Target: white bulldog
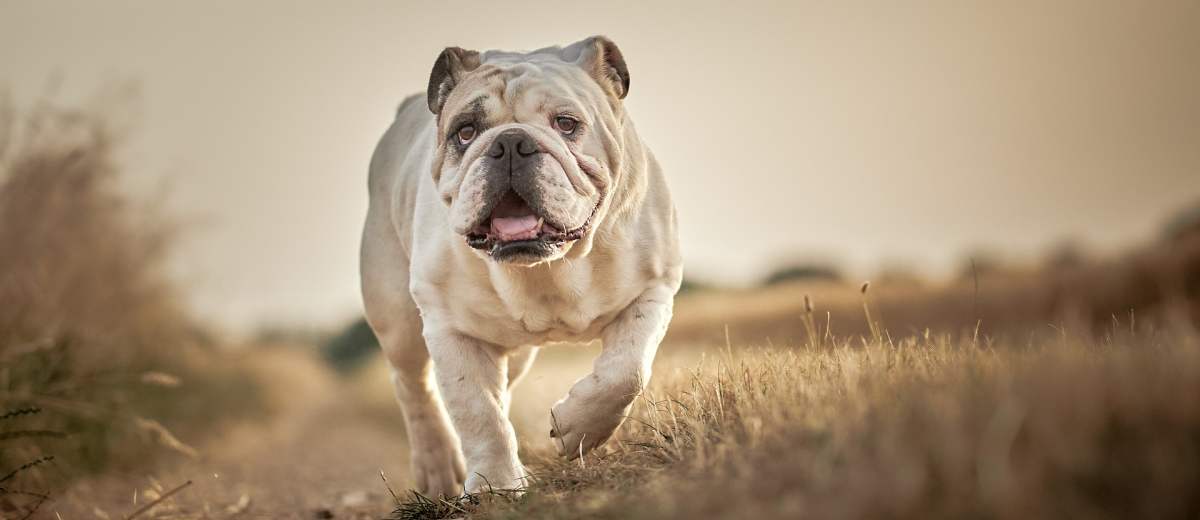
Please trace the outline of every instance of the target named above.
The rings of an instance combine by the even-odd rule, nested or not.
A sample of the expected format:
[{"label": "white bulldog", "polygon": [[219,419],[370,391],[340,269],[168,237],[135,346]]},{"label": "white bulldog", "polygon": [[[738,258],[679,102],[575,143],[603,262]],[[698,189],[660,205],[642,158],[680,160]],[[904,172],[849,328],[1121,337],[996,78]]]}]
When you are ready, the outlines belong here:
[{"label": "white bulldog", "polygon": [[483,489],[521,489],[527,474],[519,459],[516,436],[508,417],[511,389],[533,362],[538,346],[601,339],[604,346],[591,374],[579,380],[550,412],[551,436],[559,454],[573,459],[604,443],[617,429],[648,380],[656,350],[666,330],[682,275],[675,213],[660,166],[638,136],[622,102],[629,89],[629,74],[619,48],[605,37],[592,37],[563,48],[551,47],[525,53],[445,49],[434,63],[426,95],[406,98],[374,153],[369,176],[370,203],[361,248],[362,288],[366,313],[392,368],[392,380],[406,420],[415,487],[424,493],[450,495]]}]

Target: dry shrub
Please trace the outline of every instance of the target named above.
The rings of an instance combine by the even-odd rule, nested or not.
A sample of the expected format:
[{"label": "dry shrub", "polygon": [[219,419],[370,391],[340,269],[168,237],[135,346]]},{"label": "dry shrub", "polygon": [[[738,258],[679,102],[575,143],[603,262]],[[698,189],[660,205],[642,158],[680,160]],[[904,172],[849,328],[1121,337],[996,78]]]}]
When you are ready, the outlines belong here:
[{"label": "dry shrub", "polygon": [[[802,349],[731,352],[693,371],[656,381],[606,452],[565,463],[544,452],[527,457],[537,478],[523,499],[489,500],[472,512],[480,518],[1195,518],[1200,512],[1200,355],[1200,341],[1186,323],[1172,332],[1122,324],[1124,328],[1103,341],[1055,332],[1025,344],[984,346],[973,338],[913,337],[900,341],[824,342]],[[417,507],[399,509],[397,517],[419,518]]]},{"label": "dry shrub", "polygon": [[[52,456],[55,461],[26,469],[9,478],[3,489],[46,489],[84,472],[120,465],[135,466],[152,459],[157,450],[145,450],[148,444],[187,454],[188,448],[163,424],[189,424],[183,417],[194,410],[180,410],[174,402],[196,392],[213,391],[214,400],[224,393],[251,393],[251,388],[232,374],[190,374],[187,359],[203,355],[203,340],[180,303],[177,292],[165,272],[165,260],[174,234],[171,224],[161,214],[122,195],[114,153],[121,140],[107,118],[92,111],[61,108],[44,101],[18,121],[10,110],[0,110],[0,251],[0,413],[26,411],[0,420],[0,473]],[[0,506],[37,497],[2,493]]]},{"label": "dry shrub", "polygon": [[[0,164],[0,298],[6,305],[0,312],[0,333],[7,347],[51,337],[85,336],[94,341],[152,343],[164,338],[176,338],[189,325],[163,269],[173,230],[167,221],[150,207],[138,207],[119,191],[117,170],[113,157],[119,138],[101,117],[86,111],[58,108],[43,103],[23,123],[22,132],[7,132],[20,138]],[[119,348],[105,354],[123,354]]]}]

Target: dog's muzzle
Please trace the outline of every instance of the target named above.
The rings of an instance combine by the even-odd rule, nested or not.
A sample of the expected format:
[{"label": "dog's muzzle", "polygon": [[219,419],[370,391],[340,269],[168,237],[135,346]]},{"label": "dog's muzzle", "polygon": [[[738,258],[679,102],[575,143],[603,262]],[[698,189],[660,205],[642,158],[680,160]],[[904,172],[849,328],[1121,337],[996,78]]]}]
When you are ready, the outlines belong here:
[{"label": "dog's muzzle", "polygon": [[598,199],[584,223],[576,227],[564,230],[561,224],[547,221],[538,196],[540,189],[536,184],[536,177],[546,157],[536,140],[522,129],[512,128],[495,137],[484,157],[491,172],[488,191],[494,199],[492,206],[466,236],[466,242],[470,247],[488,252],[493,259],[503,260],[521,256],[539,258],[551,256],[566,243],[583,237],[588,230],[604,197]]}]

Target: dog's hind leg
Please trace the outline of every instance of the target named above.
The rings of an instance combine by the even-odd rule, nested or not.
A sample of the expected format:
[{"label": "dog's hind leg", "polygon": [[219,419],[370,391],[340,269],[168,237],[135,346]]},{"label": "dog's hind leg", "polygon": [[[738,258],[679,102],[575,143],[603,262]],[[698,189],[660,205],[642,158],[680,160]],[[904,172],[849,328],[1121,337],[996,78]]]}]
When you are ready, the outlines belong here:
[{"label": "dog's hind leg", "polygon": [[391,343],[391,347],[384,347],[391,369],[391,379],[404,416],[411,455],[412,478],[416,489],[433,496],[456,496],[460,494],[466,474],[458,438],[450,424],[448,416],[441,401],[433,375],[430,357],[419,333],[405,334],[398,338],[381,338],[381,344]]}]

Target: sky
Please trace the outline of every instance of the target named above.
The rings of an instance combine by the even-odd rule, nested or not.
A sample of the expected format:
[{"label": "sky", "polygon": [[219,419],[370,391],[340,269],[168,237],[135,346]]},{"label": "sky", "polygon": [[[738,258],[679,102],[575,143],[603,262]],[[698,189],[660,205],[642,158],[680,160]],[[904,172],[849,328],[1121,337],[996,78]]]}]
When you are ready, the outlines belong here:
[{"label": "sky", "polygon": [[531,49],[605,33],[624,51],[632,81],[626,104],[642,136],[663,164],[679,211],[686,272],[695,278],[748,285],[785,258],[830,260],[863,277],[885,266],[904,266],[935,278],[956,271],[964,255],[983,247],[1013,259],[1033,259],[1067,239],[1108,255],[1150,241],[1173,212],[1200,200],[1200,3],[1079,1],[879,2],[480,2],[118,1],[0,0],[0,84],[20,106],[49,91],[63,104],[78,103],[117,83],[137,86],[135,127],[121,157],[130,192],[163,199],[170,212],[189,225],[172,261],[199,316],[230,331],[247,331],[266,323],[324,328],[359,314],[357,255],[369,156],[403,96],[424,91],[432,63],[443,47]]}]

